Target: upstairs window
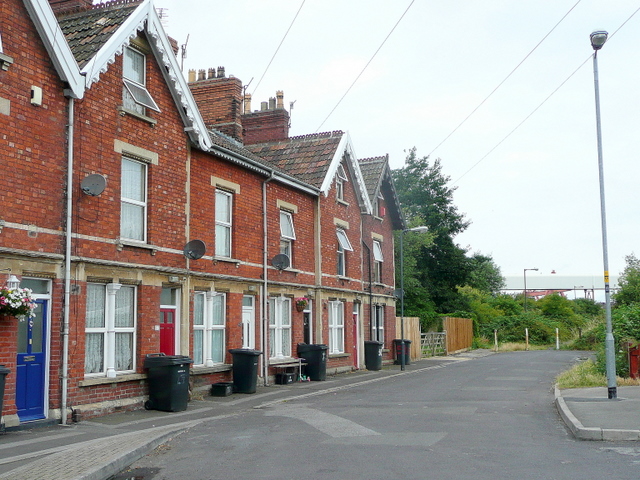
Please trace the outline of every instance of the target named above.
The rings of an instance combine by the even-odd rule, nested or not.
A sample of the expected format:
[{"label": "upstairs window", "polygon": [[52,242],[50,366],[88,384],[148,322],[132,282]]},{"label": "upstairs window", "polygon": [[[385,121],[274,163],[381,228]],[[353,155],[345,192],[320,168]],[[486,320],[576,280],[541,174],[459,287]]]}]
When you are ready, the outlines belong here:
[{"label": "upstairs window", "polygon": [[122,159],[121,184],[121,238],[141,242],[146,242],[147,218],[147,164],[124,157]]},{"label": "upstairs window", "polygon": [[336,232],[338,240],[337,261],[337,276],[346,276],[346,251],[354,251],[344,229],[338,228]]},{"label": "upstairs window", "polygon": [[290,264],[292,264],[292,258],[293,242],[296,238],[292,213],[282,210],[280,212],[280,228],[281,232],[280,247],[280,253],[288,256],[290,260]]},{"label": "upstairs window", "polygon": [[382,265],[384,260],[383,257],[381,243],[378,241],[374,240],[373,243],[374,272],[374,282],[381,283],[382,279]]},{"label": "upstairs window", "polygon": [[151,96],[146,87],[146,56],[142,53],[130,47],[126,47],[123,54],[123,80],[124,84],[123,93],[123,106],[127,109],[145,116],[147,108],[160,112],[160,110],[156,103]]},{"label": "upstairs window", "polygon": [[342,163],[338,168],[336,175],[336,193],[338,201],[344,201],[344,185],[348,180]]},{"label": "upstairs window", "polygon": [[232,211],[232,206],[233,194],[223,190],[216,190],[215,201],[215,256],[229,258],[231,257]]}]

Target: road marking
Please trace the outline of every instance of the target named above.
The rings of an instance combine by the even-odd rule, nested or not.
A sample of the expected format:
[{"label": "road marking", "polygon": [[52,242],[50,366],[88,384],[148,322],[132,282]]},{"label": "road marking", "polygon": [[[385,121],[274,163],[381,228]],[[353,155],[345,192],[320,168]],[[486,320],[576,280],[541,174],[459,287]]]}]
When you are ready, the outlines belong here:
[{"label": "road marking", "polygon": [[380,434],[357,423],[339,416],[302,406],[296,406],[288,405],[276,408],[265,413],[266,416],[278,416],[296,419],[304,422],[322,432],[334,438],[370,436],[376,436]]}]

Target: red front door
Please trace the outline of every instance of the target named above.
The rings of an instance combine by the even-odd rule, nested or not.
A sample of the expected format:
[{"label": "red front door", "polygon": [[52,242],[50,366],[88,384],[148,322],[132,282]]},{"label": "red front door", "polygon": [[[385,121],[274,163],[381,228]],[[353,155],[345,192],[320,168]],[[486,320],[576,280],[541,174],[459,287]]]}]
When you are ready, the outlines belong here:
[{"label": "red front door", "polygon": [[175,355],[175,309],[161,309],[160,314],[160,352],[166,355]]}]

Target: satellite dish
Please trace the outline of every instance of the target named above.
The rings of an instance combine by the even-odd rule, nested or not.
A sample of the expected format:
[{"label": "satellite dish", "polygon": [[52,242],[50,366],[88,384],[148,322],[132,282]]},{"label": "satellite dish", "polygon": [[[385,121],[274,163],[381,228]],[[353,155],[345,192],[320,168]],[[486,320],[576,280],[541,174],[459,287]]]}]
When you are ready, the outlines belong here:
[{"label": "satellite dish", "polygon": [[290,265],[290,261],[289,257],[285,254],[279,254],[272,258],[272,265],[279,270],[283,270],[288,268]]},{"label": "satellite dish", "polygon": [[83,179],[81,182],[81,188],[84,193],[90,196],[98,196],[105,190],[106,186],[106,180],[104,176],[100,174],[91,174]]},{"label": "satellite dish", "polygon": [[183,250],[184,256],[189,259],[195,260],[199,259],[203,256],[206,251],[206,246],[204,242],[200,240],[192,240],[186,244]]}]

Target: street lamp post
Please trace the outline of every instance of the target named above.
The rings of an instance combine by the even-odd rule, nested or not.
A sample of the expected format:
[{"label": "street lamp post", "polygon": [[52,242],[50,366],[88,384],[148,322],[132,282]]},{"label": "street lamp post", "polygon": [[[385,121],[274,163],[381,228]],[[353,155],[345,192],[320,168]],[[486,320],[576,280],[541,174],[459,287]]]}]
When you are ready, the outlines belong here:
[{"label": "street lamp post", "polygon": [[425,233],[428,231],[428,227],[424,226],[413,227],[415,228],[403,229],[400,236],[400,285],[401,313],[401,363],[400,361],[401,370],[405,370],[405,351],[406,349],[404,335],[404,298],[405,294],[404,289],[404,254],[403,250],[404,236],[406,232],[412,232]]},{"label": "street lamp post", "polygon": [[606,327],[605,348],[606,371],[608,390],[608,399],[617,399],[617,387],[615,363],[614,340],[612,329],[610,294],[607,236],[605,200],[601,126],[598,70],[597,53],[607,41],[608,33],[605,31],[593,31],[590,36],[591,45],[594,51],[593,56],[594,84],[596,112],[597,142],[598,155],[599,177],[601,212],[602,237],[603,253],[605,298]]},{"label": "street lamp post", "polygon": [[538,271],[538,268],[525,268],[524,271],[524,310],[526,313],[527,309],[527,293],[526,276],[526,272],[529,271]]}]

